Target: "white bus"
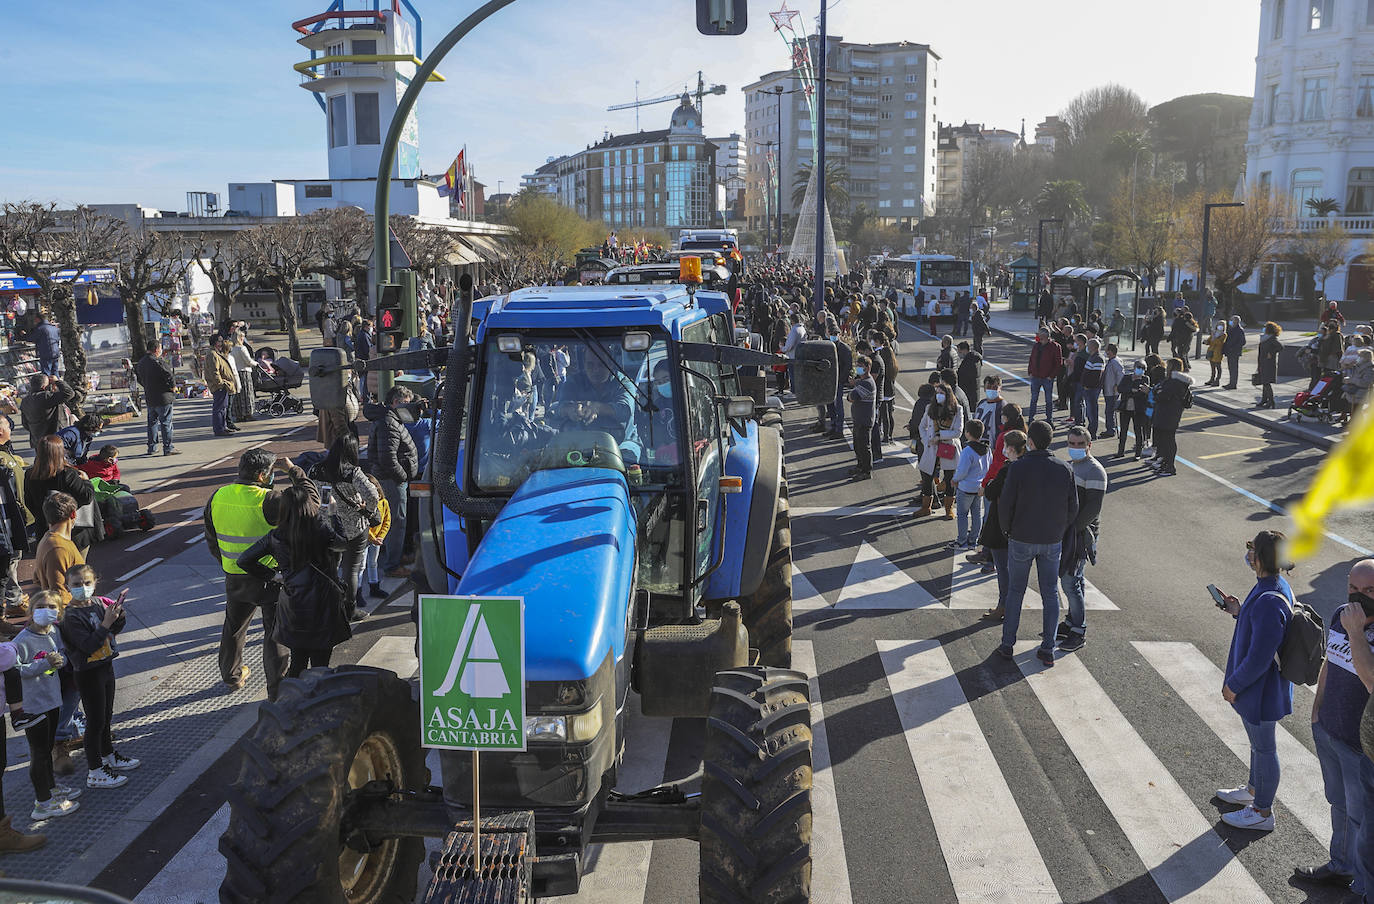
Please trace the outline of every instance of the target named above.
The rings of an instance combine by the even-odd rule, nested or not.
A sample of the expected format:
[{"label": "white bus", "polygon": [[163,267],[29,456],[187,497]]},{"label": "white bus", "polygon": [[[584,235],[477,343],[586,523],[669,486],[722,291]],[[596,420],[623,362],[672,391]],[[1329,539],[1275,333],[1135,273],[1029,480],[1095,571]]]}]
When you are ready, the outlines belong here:
[{"label": "white bus", "polygon": [[[923,291],[926,305],[933,299],[939,302],[939,319],[952,319],[954,315],[954,300],[962,293],[968,293],[971,299],[975,293],[974,266],[972,261],[945,255],[929,254],[925,255],[907,255],[889,258],[884,262],[889,271],[902,271],[911,270],[912,274],[910,291],[913,296]],[[924,308],[917,316],[926,316]],[[905,277],[897,277],[904,283]]]}]

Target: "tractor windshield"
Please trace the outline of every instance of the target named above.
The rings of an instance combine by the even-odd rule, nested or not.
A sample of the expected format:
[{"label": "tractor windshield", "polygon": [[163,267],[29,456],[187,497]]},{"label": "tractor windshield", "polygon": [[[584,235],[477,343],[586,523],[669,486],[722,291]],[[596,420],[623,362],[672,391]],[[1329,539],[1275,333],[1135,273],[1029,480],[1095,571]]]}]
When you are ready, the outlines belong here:
[{"label": "tractor windshield", "polygon": [[607,467],[624,471],[632,486],[674,486],[682,483],[683,464],[678,439],[680,435],[676,386],[665,337],[656,337],[631,351],[624,336],[560,335],[526,335],[506,333],[487,337],[474,456],[474,475],[478,489],[488,492],[508,491],[523,482],[532,471],[560,467]]}]

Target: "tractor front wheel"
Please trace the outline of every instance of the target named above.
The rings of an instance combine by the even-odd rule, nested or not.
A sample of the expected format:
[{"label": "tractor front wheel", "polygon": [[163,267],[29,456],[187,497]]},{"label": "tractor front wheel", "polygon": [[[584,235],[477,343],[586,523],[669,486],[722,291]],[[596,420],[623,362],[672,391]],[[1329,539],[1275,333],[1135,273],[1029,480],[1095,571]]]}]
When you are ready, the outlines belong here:
[{"label": "tractor front wheel", "polygon": [[805,904],[810,901],[812,813],[812,743],[807,677],[798,671],[752,667],[719,672],[713,689],[705,740],[700,847],[699,891],[701,904]]},{"label": "tractor front wheel", "polygon": [[242,759],[238,779],[230,788],[231,823],[218,845],[228,868],[219,894],[222,904],[408,904],[414,900],[419,867],[424,853],[422,838],[384,838],[362,851],[344,841],[340,825],[351,793],[373,781],[389,781],[398,789],[420,789],[427,784],[417,708],[412,702],[409,685],[391,672],[364,667],[308,670],[301,679],[283,681],[277,702],[261,704],[256,728],[241,742]]},{"label": "tractor front wheel", "polygon": [[754,593],[739,600],[743,621],[749,635],[750,646],[759,651],[759,665],[790,669],[793,626],[792,593],[792,561],[789,506],[784,482],[778,502],[768,558],[762,580]]}]

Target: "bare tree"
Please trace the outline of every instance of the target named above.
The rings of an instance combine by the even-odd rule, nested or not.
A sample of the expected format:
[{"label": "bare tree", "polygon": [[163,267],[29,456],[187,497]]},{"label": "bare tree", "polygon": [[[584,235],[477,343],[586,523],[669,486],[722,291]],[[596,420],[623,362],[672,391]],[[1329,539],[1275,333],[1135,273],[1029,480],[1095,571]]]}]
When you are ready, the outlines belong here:
[{"label": "bare tree", "polygon": [[270,289],[277,297],[278,313],[288,338],[290,356],[300,361],[301,351],[297,317],[293,296],[294,284],[317,265],[319,255],[314,231],[304,227],[298,220],[260,225],[239,233],[240,250],[247,268],[258,283]]},{"label": "bare tree", "polygon": [[[1223,208],[1212,212],[1207,272],[1215,279],[1219,302],[1225,302],[1226,311],[1233,310],[1235,290],[1247,281],[1262,262],[1274,254],[1279,245],[1285,219],[1291,214],[1290,205],[1283,200],[1263,193],[1257,193],[1246,199],[1244,208]],[[1184,205],[1185,217],[1180,233],[1182,248],[1187,259],[1197,267],[1200,263],[1205,202],[1230,202],[1231,196],[1225,192],[1210,196],[1200,192],[1191,197]]]},{"label": "bare tree", "polygon": [[1311,266],[1314,274],[1320,282],[1321,293],[1325,297],[1327,280],[1332,273],[1345,265],[1350,241],[1349,233],[1338,223],[1332,222],[1321,227],[1297,232],[1288,243],[1288,251],[1294,258]]},{"label": "bare tree", "polygon": [[173,233],[157,233],[147,229],[136,229],[123,224],[116,236],[111,264],[115,275],[115,283],[125,310],[125,318],[130,334],[131,356],[136,361],[146,353],[146,342],[143,329],[143,307],[145,302],[165,317],[170,313],[170,297],[182,289],[191,262],[184,241]]},{"label": "bare tree", "polygon": [[357,207],[325,208],[302,218],[301,225],[313,232],[318,251],[318,272],[336,279],[342,284],[352,283],[353,295],[361,310],[366,309],[367,279],[367,261],[373,249],[373,220],[363,211]]},{"label": "bare tree", "polygon": [[92,269],[110,264],[114,255],[116,237],[123,223],[86,207],[79,207],[70,213],[58,211],[55,204],[21,202],[4,204],[0,209],[0,264],[39,285],[42,308],[53,317],[59,329],[67,379],[81,401],[85,394],[87,363],[81,341],[73,286],[79,277]]},{"label": "bare tree", "polygon": [[1111,232],[1108,247],[1110,256],[1120,261],[1138,264],[1145,272],[1147,286],[1153,286],[1165,263],[1174,258],[1178,242],[1178,211],[1171,186],[1160,180],[1148,179],[1137,184],[1128,174],[1113,202],[1109,222]]},{"label": "bare tree", "polygon": [[217,324],[230,317],[232,305],[247,288],[253,277],[252,270],[245,257],[240,232],[210,236],[201,243],[193,262],[210,280],[214,295],[215,320]]},{"label": "bare tree", "polygon": [[409,215],[392,214],[389,219],[391,229],[411,260],[411,269],[420,274],[431,274],[434,269],[447,263],[457,244],[457,239],[451,232],[439,227],[422,224]]}]

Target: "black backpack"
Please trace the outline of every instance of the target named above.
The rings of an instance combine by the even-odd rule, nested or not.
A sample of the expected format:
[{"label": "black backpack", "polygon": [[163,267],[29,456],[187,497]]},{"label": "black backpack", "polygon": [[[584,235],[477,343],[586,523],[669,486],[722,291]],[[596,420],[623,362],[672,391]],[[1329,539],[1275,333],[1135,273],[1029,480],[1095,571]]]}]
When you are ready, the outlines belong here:
[{"label": "black backpack", "polygon": [[[1316,685],[1325,656],[1326,642],[1326,633],[1323,619],[1309,605],[1295,601],[1291,606],[1291,617],[1276,655],[1281,677],[1296,685]],[[1287,603],[1287,597],[1282,594],[1278,594]]]}]

